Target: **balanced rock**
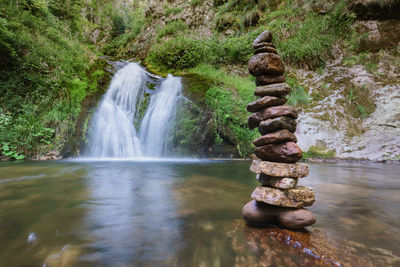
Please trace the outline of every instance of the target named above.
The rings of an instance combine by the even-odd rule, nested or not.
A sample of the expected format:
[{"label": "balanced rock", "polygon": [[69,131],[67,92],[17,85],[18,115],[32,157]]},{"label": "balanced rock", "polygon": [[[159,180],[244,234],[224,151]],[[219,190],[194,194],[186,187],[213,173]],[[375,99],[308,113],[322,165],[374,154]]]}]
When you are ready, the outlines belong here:
[{"label": "balanced rock", "polygon": [[285,117],[280,117],[272,119],[265,120],[261,122],[260,123],[258,127],[259,131],[262,135],[264,135],[268,133],[283,129],[286,129],[293,133],[296,131],[297,124],[295,120],[291,118],[284,116]]},{"label": "balanced rock", "polygon": [[296,209],[279,207],[271,206],[261,202],[257,202],[253,200],[245,205],[242,210],[242,215],[247,224],[254,226],[260,226],[279,225],[285,228],[294,230],[303,228],[314,224],[316,220],[314,215],[306,209]]},{"label": "balanced rock", "polygon": [[304,164],[293,164],[283,163],[271,162],[267,161],[253,160],[250,169],[251,172],[259,174],[264,174],[270,176],[279,177],[286,178],[284,177],[295,178],[301,178],[306,177],[309,173],[309,167]]},{"label": "balanced rock", "polygon": [[286,103],[287,99],[283,97],[266,96],[248,104],[246,108],[247,108],[247,111],[252,112],[256,112],[264,108],[273,106],[277,106],[282,105]]},{"label": "balanced rock", "polygon": [[272,106],[274,107],[269,107],[262,110],[251,115],[248,120],[248,124],[250,129],[253,129],[257,127],[261,121],[268,119],[272,119],[278,117],[286,116],[295,119],[297,119],[298,115],[298,113],[293,107],[289,106]]},{"label": "balanced rock", "polygon": [[275,162],[294,163],[298,161],[302,158],[302,151],[300,147],[296,143],[292,142],[284,142],[286,143],[275,144],[271,144],[255,148],[255,154],[259,159]]},{"label": "balanced rock", "polygon": [[280,57],[277,55],[273,53],[261,53],[254,55],[250,60],[248,65],[248,69],[250,73],[254,76],[260,76],[265,74],[276,75],[282,75],[284,72],[284,66],[282,61]]},{"label": "balanced rock", "polygon": [[276,84],[271,84],[257,87],[255,90],[254,94],[257,96],[262,97],[267,95],[272,96],[278,96],[276,97],[284,96],[290,93],[291,89],[289,85],[285,83],[280,83]]},{"label": "balanced rock", "polygon": [[285,129],[274,132],[270,133],[269,133],[260,137],[253,141],[253,144],[257,147],[266,145],[274,143],[291,142],[297,142],[297,138],[294,134],[289,131]]},{"label": "balanced rock", "polygon": [[257,174],[257,179],[261,185],[266,186],[267,186],[279,189],[283,189],[288,190],[286,189],[291,189],[297,186],[298,180],[297,178],[284,178],[269,176],[262,174]]},{"label": "balanced rock", "polygon": [[269,47],[274,48],[276,47],[272,44],[274,43],[268,42],[261,42],[259,43],[258,43],[254,45],[253,44],[253,48],[256,49],[254,50],[262,48],[263,47]]},{"label": "balanced rock", "polygon": [[257,86],[269,85],[270,84],[281,83],[285,82],[286,78],[282,75],[273,76],[269,75],[262,75],[256,77],[256,81],[255,82]]},{"label": "balanced rock", "polygon": [[272,33],[268,30],[267,30],[263,32],[253,41],[253,47],[260,43],[266,42],[270,43],[272,40]]},{"label": "balanced rock", "polygon": [[272,47],[268,46],[262,46],[260,47],[256,49],[255,48],[254,54],[257,55],[255,54],[265,53],[269,53],[278,54],[276,49]]},{"label": "balanced rock", "polygon": [[298,186],[294,188],[287,190],[283,190],[267,187],[262,186],[258,186],[251,195],[252,199],[258,202],[263,202],[272,205],[281,207],[300,208],[306,206],[310,206],[314,203],[315,199],[315,194],[312,188],[303,186]]}]

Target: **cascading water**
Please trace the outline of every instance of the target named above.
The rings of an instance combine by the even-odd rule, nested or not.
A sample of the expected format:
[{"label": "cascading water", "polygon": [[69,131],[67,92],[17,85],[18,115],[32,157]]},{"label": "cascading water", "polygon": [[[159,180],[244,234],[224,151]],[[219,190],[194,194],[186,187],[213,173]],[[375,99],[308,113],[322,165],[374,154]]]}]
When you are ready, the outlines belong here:
[{"label": "cascading water", "polygon": [[135,127],[135,121],[138,120],[137,112],[144,98],[144,94],[148,89],[146,83],[150,81],[149,74],[136,63],[129,63],[115,74],[107,91],[93,119],[90,136],[89,157],[106,158],[126,158],[149,157],[161,157],[166,151],[166,140],[168,136],[169,125],[172,125],[177,103],[182,91],[181,79],[170,75],[162,82],[160,87],[150,98],[149,105],[144,116],[138,133]]}]

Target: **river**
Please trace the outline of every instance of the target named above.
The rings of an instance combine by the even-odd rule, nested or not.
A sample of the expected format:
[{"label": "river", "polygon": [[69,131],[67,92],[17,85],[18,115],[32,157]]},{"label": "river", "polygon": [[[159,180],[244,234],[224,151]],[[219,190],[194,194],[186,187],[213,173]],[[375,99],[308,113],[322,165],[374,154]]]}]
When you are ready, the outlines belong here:
[{"label": "river", "polygon": [[111,161],[65,160],[40,162],[0,162],[0,266],[236,266],[307,266],[311,263],[327,266],[398,266],[400,259],[400,165],[340,163],[310,164],[310,177],[301,179],[300,184],[312,186],[316,193],[316,203],[309,209],[317,216],[317,223],[308,228],[309,232],[292,232],[275,228],[257,229],[247,227],[240,218],[242,206],[249,200],[251,192],[257,184],[254,174],[248,171],[250,161],[209,161],[205,160],[169,161]]}]

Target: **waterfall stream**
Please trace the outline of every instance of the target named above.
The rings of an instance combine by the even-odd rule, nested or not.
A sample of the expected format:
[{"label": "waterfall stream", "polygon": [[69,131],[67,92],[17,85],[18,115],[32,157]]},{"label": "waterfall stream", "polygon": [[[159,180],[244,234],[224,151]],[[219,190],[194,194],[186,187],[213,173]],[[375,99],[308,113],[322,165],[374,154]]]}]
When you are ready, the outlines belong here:
[{"label": "waterfall stream", "polygon": [[[181,79],[170,74],[166,79],[162,80],[160,85],[154,90],[148,89],[148,83],[155,83],[144,69],[135,63],[129,63],[117,72],[113,78],[109,87],[95,114],[91,124],[91,128],[89,142],[88,156],[99,158],[126,158],[149,157],[160,157],[167,153],[167,142],[169,130],[175,116],[176,106],[182,90]],[[140,120],[139,115],[139,110],[144,103],[145,93],[151,93],[149,103],[138,130],[135,127]]]}]

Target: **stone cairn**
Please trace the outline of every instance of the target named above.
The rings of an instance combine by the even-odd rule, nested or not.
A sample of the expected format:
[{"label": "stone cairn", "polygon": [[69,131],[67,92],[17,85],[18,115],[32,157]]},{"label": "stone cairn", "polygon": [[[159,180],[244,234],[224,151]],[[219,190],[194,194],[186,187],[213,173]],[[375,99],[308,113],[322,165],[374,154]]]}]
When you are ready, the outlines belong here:
[{"label": "stone cairn", "polygon": [[297,185],[299,179],[307,176],[309,172],[308,166],[304,164],[296,164],[302,157],[302,151],[296,143],[297,139],[294,134],[296,130],[298,113],[292,106],[284,105],[288,100],[284,97],[290,93],[290,87],[285,82],[283,63],[272,43],[272,36],[270,31],[265,31],[256,38],[252,44],[256,54],[250,59],[248,68],[250,73],[256,77],[256,83],[257,87],[254,93],[259,99],[247,105],[247,111],[254,113],[247,119],[250,129],[258,128],[262,136],[252,142],[256,145],[255,154],[260,160],[253,160],[250,171],[256,173],[260,185],[253,192],[251,196],[252,200],[245,205],[242,212],[243,218],[249,225],[260,226],[277,225],[284,228],[293,229],[301,229],[315,223],[316,219],[314,215],[303,207],[312,205],[315,200],[315,195],[312,188]]}]

